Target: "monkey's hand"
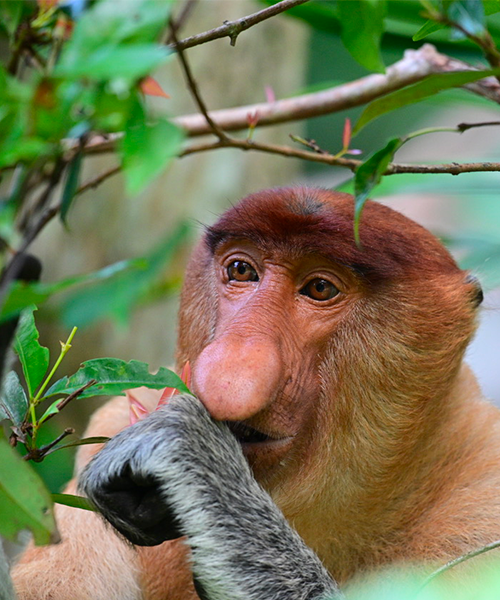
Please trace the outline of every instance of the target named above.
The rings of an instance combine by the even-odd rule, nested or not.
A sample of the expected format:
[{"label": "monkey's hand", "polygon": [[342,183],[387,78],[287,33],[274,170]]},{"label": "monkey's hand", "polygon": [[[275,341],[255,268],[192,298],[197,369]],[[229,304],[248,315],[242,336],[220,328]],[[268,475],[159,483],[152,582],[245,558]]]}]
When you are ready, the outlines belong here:
[{"label": "monkey's hand", "polygon": [[337,586],[315,555],[288,524],[280,511],[254,478],[237,441],[224,424],[213,420],[200,402],[192,396],[184,395],[175,398],[167,405],[114,437],[93,460],[82,474],[80,486],[111,524],[134,544],[154,545],[185,535],[192,552],[193,571],[197,590],[202,598],[222,600],[299,600],[341,597]]}]

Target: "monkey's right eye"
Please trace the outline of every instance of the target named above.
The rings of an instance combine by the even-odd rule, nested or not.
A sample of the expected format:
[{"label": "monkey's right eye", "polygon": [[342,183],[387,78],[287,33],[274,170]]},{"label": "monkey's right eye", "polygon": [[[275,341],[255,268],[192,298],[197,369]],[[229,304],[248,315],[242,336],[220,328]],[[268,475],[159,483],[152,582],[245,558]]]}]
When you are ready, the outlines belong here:
[{"label": "monkey's right eye", "polygon": [[251,281],[258,281],[259,279],[258,275],[256,271],[249,263],[242,261],[233,261],[227,268],[227,272],[229,280],[234,280],[242,282]]}]

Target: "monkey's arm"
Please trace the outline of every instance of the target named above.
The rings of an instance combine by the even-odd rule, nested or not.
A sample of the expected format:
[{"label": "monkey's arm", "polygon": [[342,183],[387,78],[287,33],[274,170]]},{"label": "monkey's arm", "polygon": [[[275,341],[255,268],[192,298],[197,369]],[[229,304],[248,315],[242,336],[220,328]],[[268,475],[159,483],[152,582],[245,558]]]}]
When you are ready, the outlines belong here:
[{"label": "monkey's arm", "polygon": [[167,406],[113,438],[82,473],[81,487],[111,523],[132,542],[142,545],[154,545],[185,534],[192,552],[192,566],[198,593],[206,600],[299,600],[341,597],[337,587],[316,556],[290,527],[273,501],[254,479],[236,440],[224,424],[213,421],[201,403],[192,396],[185,395],[176,398]]}]

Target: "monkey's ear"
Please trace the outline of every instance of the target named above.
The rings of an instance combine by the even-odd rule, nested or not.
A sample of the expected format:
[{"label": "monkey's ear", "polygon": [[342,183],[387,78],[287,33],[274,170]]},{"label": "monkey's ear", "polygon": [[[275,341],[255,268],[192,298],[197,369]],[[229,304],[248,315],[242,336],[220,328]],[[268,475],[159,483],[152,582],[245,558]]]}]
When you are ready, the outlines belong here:
[{"label": "monkey's ear", "polygon": [[479,307],[483,301],[484,297],[483,291],[480,283],[478,279],[474,274],[468,273],[465,279],[465,283],[470,286],[470,292],[472,301],[475,308]]},{"label": "monkey's ear", "polygon": [[165,541],[179,538],[183,535],[167,501],[163,496],[157,479],[150,475],[146,475],[132,471],[127,463],[119,474],[113,475],[92,492],[92,501],[107,520],[125,537],[135,545],[146,546],[153,546],[161,544]]}]

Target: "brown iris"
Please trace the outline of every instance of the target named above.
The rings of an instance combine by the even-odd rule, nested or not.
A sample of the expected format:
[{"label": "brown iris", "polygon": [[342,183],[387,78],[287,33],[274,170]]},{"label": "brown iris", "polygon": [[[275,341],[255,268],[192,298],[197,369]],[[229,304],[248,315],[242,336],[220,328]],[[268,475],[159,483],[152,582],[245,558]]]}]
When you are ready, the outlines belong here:
[{"label": "brown iris", "polygon": [[258,281],[258,276],[256,270],[248,263],[244,261],[233,261],[227,268],[227,273],[230,280],[234,280],[242,282],[251,281]]},{"label": "brown iris", "polygon": [[337,295],[340,291],[330,282],[320,278],[315,278],[307,283],[302,289],[300,293],[318,301],[325,301],[330,299]]}]

